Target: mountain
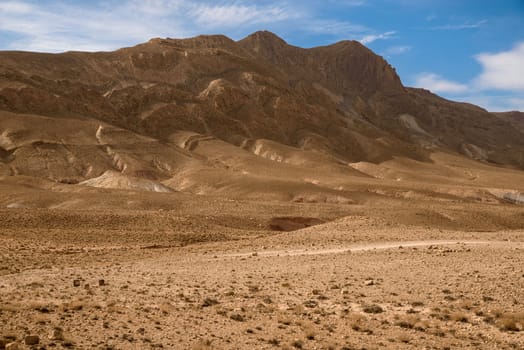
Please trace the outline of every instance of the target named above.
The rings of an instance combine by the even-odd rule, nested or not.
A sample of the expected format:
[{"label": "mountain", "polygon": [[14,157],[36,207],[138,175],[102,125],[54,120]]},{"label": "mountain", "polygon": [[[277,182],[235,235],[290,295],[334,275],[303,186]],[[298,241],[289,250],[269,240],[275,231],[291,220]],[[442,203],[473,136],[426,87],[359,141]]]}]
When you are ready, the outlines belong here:
[{"label": "mountain", "polygon": [[[492,113],[474,105],[449,101],[422,89],[405,87],[394,69],[384,59],[356,41],[342,41],[332,45],[307,49],[292,46],[274,34],[261,30],[237,42],[218,34],[187,39],[153,39],[140,45],[111,52],[69,52],[58,54],[22,52],[0,52],[0,176],[26,176],[67,184],[112,188],[176,191],[282,200],[352,202],[356,197],[341,189],[380,179],[425,181],[450,184],[469,180],[471,173],[495,174],[510,173],[520,178],[520,169],[524,168],[524,129],[521,116]],[[461,170],[455,165],[462,162],[475,171]],[[484,175],[481,186],[492,186]],[[409,171],[412,166],[428,171]]]}]

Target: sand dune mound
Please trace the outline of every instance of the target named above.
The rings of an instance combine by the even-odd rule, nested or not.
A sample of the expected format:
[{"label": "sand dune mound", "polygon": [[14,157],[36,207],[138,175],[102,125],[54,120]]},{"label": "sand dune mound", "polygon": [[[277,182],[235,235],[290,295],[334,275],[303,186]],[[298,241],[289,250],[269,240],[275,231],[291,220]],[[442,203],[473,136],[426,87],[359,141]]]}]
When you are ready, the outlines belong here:
[{"label": "sand dune mound", "polygon": [[132,190],[156,192],[173,192],[173,190],[166,186],[158,182],[151,180],[129,176],[127,176],[117,172],[108,170],[98,177],[83,181],[80,185],[102,188]]}]

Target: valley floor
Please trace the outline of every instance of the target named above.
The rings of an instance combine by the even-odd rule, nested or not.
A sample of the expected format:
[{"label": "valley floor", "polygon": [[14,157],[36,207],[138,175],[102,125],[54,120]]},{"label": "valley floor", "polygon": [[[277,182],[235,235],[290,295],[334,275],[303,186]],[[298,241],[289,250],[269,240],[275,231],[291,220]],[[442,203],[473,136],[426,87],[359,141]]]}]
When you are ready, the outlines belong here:
[{"label": "valley floor", "polygon": [[[200,203],[196,200],[179,201],[177,210],[110,210],[0,209],[2,224],[0,232],[0,330],[5,342],[16,341],[23,343],[27,335],[38,335],[40,348],[115,349],[274,349],[524,349],[524,230],[499,228],[486,231],[450,229],[417,221],[404,223],[393,220],[408,215],[397,208],[388,215],[369,215],[371,209],[363,207],[226,201],[203,197]],[[272,216],[321,217],[326,223],[290,232],[271,231],[268,226]],[[464,204],[464,213],[475,212],[479,209]]]}]

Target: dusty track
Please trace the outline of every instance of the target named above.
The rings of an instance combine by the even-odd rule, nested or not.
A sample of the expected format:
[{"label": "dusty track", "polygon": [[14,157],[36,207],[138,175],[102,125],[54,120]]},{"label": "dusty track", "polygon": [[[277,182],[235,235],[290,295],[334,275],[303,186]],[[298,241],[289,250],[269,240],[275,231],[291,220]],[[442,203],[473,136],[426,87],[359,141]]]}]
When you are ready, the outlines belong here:
[{"label": "dusty track", "polygon": [[[305,255],[314,255],[335,254],[356,252],[391,249],[398,248],[407,248],[433,246],[464,245],[500,244],[509,244],[516,245],[505,241],[446,241],[430,240],[428,241],[415,241],[393,242],[375,243],[355,245],[337,248],[321,249],[294,249],[278,250],[262,251],[243,253],[235,253],[218,255],[218,257],[242,257],[249,256],[254,254],[261,257],[288,256]],[[517,247],[523,244],[521,243],[516,243]]]}]

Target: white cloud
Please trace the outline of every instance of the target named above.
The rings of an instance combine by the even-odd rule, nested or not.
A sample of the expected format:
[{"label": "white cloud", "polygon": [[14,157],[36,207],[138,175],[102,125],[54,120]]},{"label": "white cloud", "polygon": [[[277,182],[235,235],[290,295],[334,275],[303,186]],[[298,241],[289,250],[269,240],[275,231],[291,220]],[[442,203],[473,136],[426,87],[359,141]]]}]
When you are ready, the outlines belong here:
[{"label": "white cloud", "polygon": [[333,21],[325,20],[315,20],[310,22],[310,26],[308,29],[316,33],[329,34],[347,38],[364,35],[362,34],[371,31],[368,27],[361,25],[348,22]]},{"label": "white cloud", "polygon": [[360,40],[359,41],[363,44],[365,45],[373,42],[377,40],[386,40],[392,38],[396,33],[396,31],[389,31],[384,33],[376,34],[372,34],[366,35]]},{"label": "white cloud", "polygon": [[[77,2],[58,0],[37,1],[33,0],[0,0],[0,35],[3,35],[4,49],[55,52],[71,50],[84,50],[89,51],[110,50],[143,42],[154,37],[189,37],[204,33],[225,33],[237,38],[262,27],[275,30],[281,28],[283,33],[290,30],[294,32],[329,36],[333,40],[353,39],[362,38],[361,43],[368,44],[376,40],[391,38],[396,33],[392,31],[378,34],[371,28],[355,23],[318,16],[318,5],[305,5],[297,0],[282,2],[274,0],[255,1],[245,0],[196,1],[190,0],[94,0],[87,2]],[[368,0],[330,0],[335,4],[342,6],[367,6]]]},{"label": "white cloud", "polygon": [[342,5],[352,7],[356,7],[366,5],[367,1],[365,0],[331,0],[328,2],[333,3],[338,5]]},{"label": "white cloud", "polygon": [[524,42],[519,42],[510,50],[492,54],[488,53],[483,53],[475,56],[476,60],[482,65],[482,72],[474,81],[475,86],[481,89],[495,89],[515,91],[516,90],[524,91]]},{"label": "white cloud", "polygon": [[23,2],[17,1],[6,1],[1,3],[0,4],[0,11],[5,13],[14,14],[25,14],[30,12],[34,9],[32,5]]},{"label": "white cloud", "polygon": [[429,22],[435,20],[437,17],[437,15],[433,13],[429,14],[428,16],[426,16],[425,20]]},{"label": "white cloud", "polygon": [[436,74],[432,73],[420,73],[416,78],[415,82],[415,86],[425,88],[433,92],[442,93],[459,93],[464,92],[468,90],[468,86],[460,83],[447,80]]},{"label": "white cloud", "polygon": [[272,5],[262,6],[246,5],[240,0],[221,2],[219,6],[204,2],[196,2],[189,0],[143,0],[95,1],[83,6],[73,5],[60,1],[50,1],[44,5],[23,0],[15,0],[4,2],[0,0],[0,31],[16,34],[16,39],[11,39],[7,49],[21,49],[25,50],[55,52],[71,50],[85,50],[90,51],[109,50],[146,41],[154,37],[186,37],[196,35],[206,31],[222,32],[228,28],[242,25],[251,26],[262,23],[275,23],[298,16],[298,12],[292,12],[281,6]]},{"label": "white cloud", "polygon": [[[0,31],[16,33],[18,38],[10,43],[10,49],[18,49],[53,52],[71,50],[86,50],[90,51],[114,49],[127,44],[134,44],[162,34],[183,34],[182,23],[177,23],[150,13],[137,11],[138,1],[133,1],[122,2],[110,8],[99,8],[93,9],[76,7],[57,3],[53,6],[44,7],[34,6],[22,1],[12,1],[11,8],[17,8],[19,11],[0,11]],[[149,0],[149,2],[162,2],[168,5],[169,0]]]},{"label": "white cloud", "polygon": [[263,7],[240,5],[235,4],[229,5],[212,5],[205,4],[201,5],[197,5],[189,13],[194,16],[197,22],[208,27],[213,27],[236,26],[248,23],[252,24],[261,23],[265,23],[281,21],[290,18],[291,14],[282,7],[275,6]]},{"label": "white cloud", "polygon": [[474,95],[453,96],[452,99],[458,101],[470,103],[480,106],[491,112],[518,111],[524,111],[524,98],[520,98],[513,95],[501,95],[493,94],[495,95],[483,94],[472,94]]},{"label": "white cloud", "polygon": [[488,22],[485,20],[480,20],[482,21],[472,22],[468,21],[463,23],[453,24],[448,24],[439,26],[435,26],[430,29],[437,30],[454,30],[473,29],[478,28],[482,26]]},{"label": "white cloud", "polygon": [[175,11],[179,11],[183,8],[184,4],[184,0],[129,0],[126,5],[126,1],[120,1],[121,6],[126,7],[130,10],[143,15],[150,16],[166,17],[172,15]]},{"label": "white cloud", "polygon": [[384,51],[385,55],[390,55],[388,56],[395,55],[399,55],[407,52],[411,50],[412,47],[410,46],[405,45],[403,46],[393,46],[388,48]]},{"label": "white cloud", "polygon": [[450,99],[460,101],[472,103],[479,105],[490,111],[502,111],[515,110],[524,111],[524,99],[523,95],[524,87],[524,42],[518,42],[511,50],[494,53],[484,53],[476,55],[475,59],[481,64],[482,68],[481,72],[478,76],[466,83],[461,83],[447,80],[436,74],[432,73],[422,73],[415,77],[414,86],[426,88],[437,93],[441,93]]},{"label": "white cloud", "polygon": [[466,83],[461,83],[448,80],[434,73],[422,73],[415,77],[414,86],[425,88],[437,93],[442,93],[447,97],[455,100],[473,103],[481,106],[490,111],[498,111],[517,110],[524,111],[524,99],[523,95],[524,87],[524,42],[518,42],[511,50],[494,53],[484,53],[476,55],[475,59],[481,64],[482,68],[481,72],[478,76]]}]

